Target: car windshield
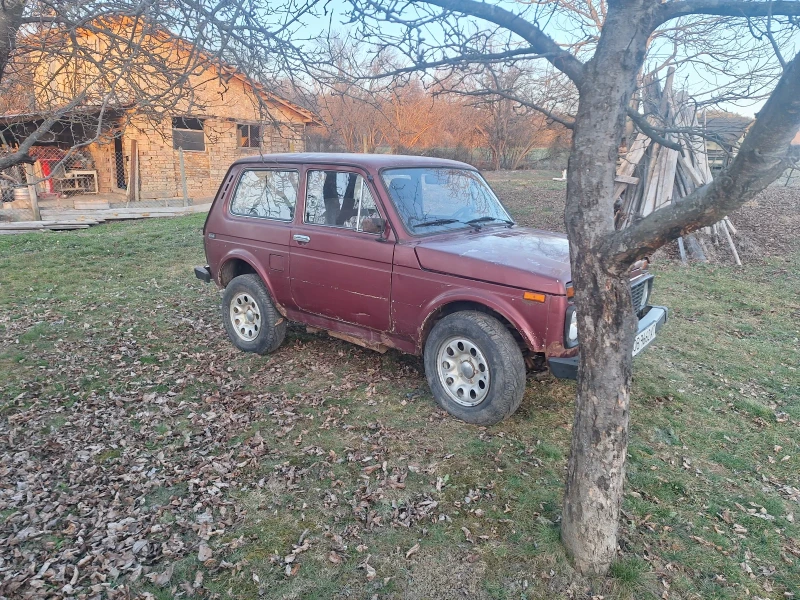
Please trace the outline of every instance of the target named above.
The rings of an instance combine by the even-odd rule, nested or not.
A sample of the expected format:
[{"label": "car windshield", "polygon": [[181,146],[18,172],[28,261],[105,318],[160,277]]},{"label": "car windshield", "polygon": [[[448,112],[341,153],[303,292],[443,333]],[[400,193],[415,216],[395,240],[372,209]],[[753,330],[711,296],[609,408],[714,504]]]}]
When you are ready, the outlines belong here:
[{"label": "car windshield", "polygon": [[407,230],[416,235],[421,235],[467,227],[479,227],[491,225],[511,225],[513,221],[482,177],[476,171],[454,168],[405,168],[383,170],[382,177],[386,188]]}]

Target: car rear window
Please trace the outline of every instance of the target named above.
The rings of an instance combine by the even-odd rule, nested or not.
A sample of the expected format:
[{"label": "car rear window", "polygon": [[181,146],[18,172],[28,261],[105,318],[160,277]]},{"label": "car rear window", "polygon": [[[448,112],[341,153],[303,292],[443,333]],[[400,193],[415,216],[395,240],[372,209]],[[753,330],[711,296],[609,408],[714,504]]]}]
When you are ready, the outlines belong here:
[{"label": "car rear window", "polygon": [[297,198],[297,193],[299,182],[299,172],[291,170],[273,170],[253,169],[244,171],[240,178],[235,192],[230,204],[230,211],[233,215],[289,221],[293,219]]}]

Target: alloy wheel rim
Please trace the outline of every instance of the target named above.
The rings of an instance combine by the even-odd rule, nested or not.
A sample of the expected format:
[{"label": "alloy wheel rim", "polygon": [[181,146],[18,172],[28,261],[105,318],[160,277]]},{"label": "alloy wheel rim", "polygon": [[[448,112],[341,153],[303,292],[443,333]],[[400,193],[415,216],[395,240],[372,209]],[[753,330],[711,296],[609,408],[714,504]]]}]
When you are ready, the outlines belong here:
[{"label": "alloy wheel rim", "polygon": [[473,407],[482,403],[487,397],[490,384],[490,375],[489,364],[481,350],[475,343],[464,337],[452,337],[444,342],[439,349],[437,360],[437,371],[439,379],[445,391],[451,399],[462,406]]},{"label": "alloy wheel rim", "polygon": [[235,295],[230,304],[230,321],[238,337],[245,341],[253,341],[258,335],[261,329],[262,325],[260,309],[251,294],[245,292]]}]

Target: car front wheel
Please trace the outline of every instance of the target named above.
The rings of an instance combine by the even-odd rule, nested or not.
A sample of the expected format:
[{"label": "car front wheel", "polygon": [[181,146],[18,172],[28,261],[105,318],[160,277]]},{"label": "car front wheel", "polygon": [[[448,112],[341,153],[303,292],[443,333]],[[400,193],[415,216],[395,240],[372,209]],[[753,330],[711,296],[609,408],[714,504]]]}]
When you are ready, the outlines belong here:
[{"label": "car front wheel", "polygon": [[235,346],[243,351],[265,354],[276,350],[283,341],[288,323],[276,309],[264,284],[256,274],[246,274],[234,278],[224,290],[221,309],[224,326],[229,337]]},{"label": "car front wheel", "polygon": [[492,316],[476,311],[462,311],[446,316],[436,323],[425,344],[424,361],[426,376],[434,397],[438,404],[453,416],[470,423],[484,425],[494,424],[513,414],[521,403],[525,388],[526,374],[523,356],[514,338],[505,326]]}]

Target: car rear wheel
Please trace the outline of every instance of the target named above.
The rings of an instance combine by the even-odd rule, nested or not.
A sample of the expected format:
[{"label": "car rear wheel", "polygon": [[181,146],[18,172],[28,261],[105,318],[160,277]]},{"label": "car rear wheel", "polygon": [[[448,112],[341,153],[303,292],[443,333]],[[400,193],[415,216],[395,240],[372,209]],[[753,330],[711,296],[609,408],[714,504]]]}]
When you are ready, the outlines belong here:
[{"label": "car rear wheel", "polygon": [[526,374],[523,356],[514,338],[502,323],[490,315],[475,311],[462,311],[447,316],[437,322],[427,339],[424,351],[424,361],[426,376],[434,397],[438,404],[453,416],[470,423],[484,425],[494,424],[513,414],[521,403],[525,388]]},{"label": "car rear wheel", "polygon": [[246,274],[234,278],[227,286],[223,295],[221,312],[226,331],[233,344],[242,351],[265,354],[276,350],[285,338],[287,322],[275,308],[264,284],[256,274]]}]

